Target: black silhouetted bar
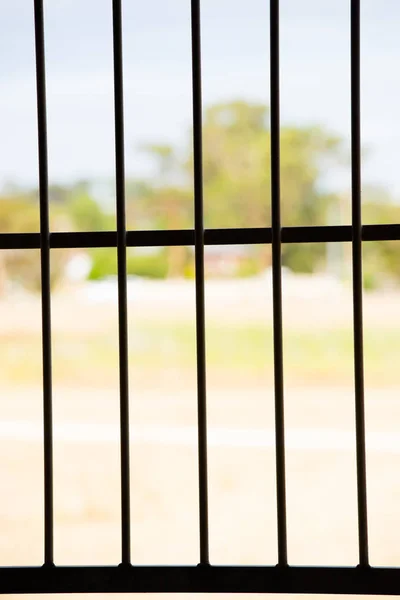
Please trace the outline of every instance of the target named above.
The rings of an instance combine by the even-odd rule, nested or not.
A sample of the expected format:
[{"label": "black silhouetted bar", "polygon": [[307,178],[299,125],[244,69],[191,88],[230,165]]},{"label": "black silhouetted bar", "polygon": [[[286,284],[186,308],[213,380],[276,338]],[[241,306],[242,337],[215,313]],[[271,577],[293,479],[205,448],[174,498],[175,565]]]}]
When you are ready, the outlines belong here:
[{"label": "black silhouetted bar", "polygon": [[361,207],[361,145],[360,122],[360,0],[351,0],[351,148],[352,182],[352,231],[353,305],[355,396],[356,426],[357,485],[358,499],[359,555],[360,566],[369,566],[368,554],[367,495],[366,482],[365,418],[364,397],[363,323],[362,270],[362,230]]},{"label": "black silhouetted bar", "polygon": [[202,100],[201,77],[201,41],[200,0],[191,0],[191,29],[192,53],[193,139],[194,174],[194,211],[195,273],[196,309],[197,377],[198,417],[198,453],[199,475],[199,508],[200,530],[200,565],[209,565],[208,504],[207,440],[206,387],[205,321],[204,276],[204,230],[203,207],[202,140]]},{"label": "black silhouetted bar", "polygon": [[50,276],[50,247],[49,224],[48,173],[46,95],[45,60],[44,19],[43,0],[35,0],[34,9],[37,103],[38,134],[39,180],[40,226],[41,287],[42,325],[43,396],[44,434],[44,564],[51,567],[54,563],[54,525],[53,502],[53,429],[52,406],[52,363],[51,340],[51,299]]},{"label": "black silhouetted bar", "polygon": [[272,254],[273,306],[274,373],[275,410],[276,466],[278,537],[278,565],[284,567],[287,563],[286,491],[285,467],[284,395],[283,362],[282,319],[282,280],[281,257],[281,227],[280,204],[280,93],[279,70],[279,0],[270,0],[270,90],[271,98],[270,102],[271,120],[271,206]]},{"label": "black silhouetted bar", "polygon": [[43,593],[209,593],[308,594],[398,595],[400,591],[400,568],[376,568],[362,569],[355,567],[283,567],[261,566],[212,566],[205,568],[198,566],[129,566],[122,568],[115,566],[92,566],[72,567],[62,566],[47,570],[39,567],[0,568],[0,593],[10,594]]},{"label": "black silhouetted bar", "polygon": [[[341,226],[323,226],[281,227],[281,243],[307,243],[352,242],[352,228],[350,224]],[[272,240],[271,228],[231,228],[227,229],[204,229],[204,245],[271,244]],[[194,230],[144,230],[140,231],[126,231],[127,247],[170,246],[189,246],[194,245]],[[50,233],[50,248],[79,248],[116,247],[117,233],[112,231],[97,231],[95,232],[56,232]],[[400,241],[400,224],[372,224],[362,226],[362,238],[363,242],[376,241]],[[0,249],[40,249],[40,233],[0,233]]]},{"label": "black silhouetted bar", "polygon": [[113,0],[113,38],[114,60],[115,146],[116,176],[117,261],[118,267],[118,312],[119,334],[119,367],[120,389],[120,442],[121,464],[121,525],[122,565],[130,564],[131,557],[130,540],[130,470],[129,429],[129,395],[128,372],[128,343],[127,320],[127,290],[126,245],[125,190],[124,141],[123,83],[122,15],[121,10],[121,0]]}]

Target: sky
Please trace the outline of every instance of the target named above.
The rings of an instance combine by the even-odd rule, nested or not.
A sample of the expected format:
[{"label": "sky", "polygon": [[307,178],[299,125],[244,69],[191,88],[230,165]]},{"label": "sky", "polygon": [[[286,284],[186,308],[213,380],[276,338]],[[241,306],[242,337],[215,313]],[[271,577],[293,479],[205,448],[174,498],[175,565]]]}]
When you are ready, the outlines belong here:
[{"label": "sky", "polygon": [[[114,159],[111,0],[45,0],[46,56],[48,103],[49,183],[68,183],[80,178],[103,180],[114,176]],[[139,177],[149,173],[150,165],[140,148],[144,143],[173,143],[183,148],[188,144],[191,121],[190,0],[123,0],[126,175]],[[319,124],[340,135],[350,144],[350,41],[349,0],[281,0],[281,124]],[[386,185],[392,193],[400,196],[399,152],[400,42],[398,31],[400,4],[399,0],[362,0],[362,144],[368,150],[363,167],[363,182]],[[213,103],[235,99],[269,103],[269,0],[202,0],[203,103],[205,107]],[[11,182],[23,185],[37,185],[37,139],[33,15],[33,0],[0,0],[0,186]],[[325,173],[333,188],[340,190],[349,186],[350,172]]]}]

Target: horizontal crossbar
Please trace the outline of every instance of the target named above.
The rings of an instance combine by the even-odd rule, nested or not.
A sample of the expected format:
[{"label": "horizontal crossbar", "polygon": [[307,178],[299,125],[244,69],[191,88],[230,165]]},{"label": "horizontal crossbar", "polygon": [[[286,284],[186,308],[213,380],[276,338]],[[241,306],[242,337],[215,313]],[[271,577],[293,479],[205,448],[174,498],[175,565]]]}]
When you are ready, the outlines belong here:
[{"label": "horizontal crossbar", "polygon": [[155,593],[290,593],[303,594],[375,594],[394,595],[400,592],[400,569],[361,567],[300,567],[228,566],[125,566],[66,567],[0,567],[0,593],[6,594],[13,593],[138,593],[142,592]]},{"label": "horizontal crossbar", "polygon": [[[352,242],[352,228],[349,224],[345,226],[289,227],[282,227],[282,243],[290,243]],[[127,231],[127,247],[138,247],[189,246],[194,245],[194,230],[180,230]],[[204,245],[264,244],[271,244],[272,240],[271,228],[234,228],[230,229],[205,229]],[[50,233],[50,248],[80,248],[117,247],[117,231],[101,231],[99,232],[56,232]],[[0,233],[0,249],[40,249],[40,233]],[[362,241],[377,241],[400,240],[400,224],[384,224],[380,225],[364,225],[362,229]]]}]

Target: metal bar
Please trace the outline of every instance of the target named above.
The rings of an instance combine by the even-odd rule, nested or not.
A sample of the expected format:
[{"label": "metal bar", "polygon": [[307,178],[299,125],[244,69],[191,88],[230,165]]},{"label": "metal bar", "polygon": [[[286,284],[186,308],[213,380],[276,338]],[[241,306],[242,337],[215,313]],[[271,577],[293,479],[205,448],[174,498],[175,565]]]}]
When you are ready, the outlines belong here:
[{"label": "metal bar", "polygon": [[282,280],[281,257],[281,227],[280,204],[280,93],[279,70],[279,0],[270,0],[270,90],[271,98],[270,102],[271,118],[271,203],[272,249],[273,312],[274,368],[275,413],[276,451],[277,518],[278,522],[278,566],[287,566],[287,535],[286,512],[285,445],[284,412],[283,344],[282,335]]},{"label": "metal bar", "polygon": [[309,226],[304,226],[302,227],[281,227],[281,241],[284,243],[304,243],[307,239],[307,243],[336,242],[351,241],[351,226],[321,226],[317,227]]},{"label": "metal bar", "polygon": [[351,154],[352,176],[352,229],[353,233],[352,246],[354,345],[355,403],[356,434],[357,478],[358,506],[359,549],[359,561],[361,566],[368,566],[368,534],[367,511],[366,465],[365,432],[364,383],[363,334],[362,259],[362,230],[361,207],[361,161],[360,106],[360,0],[351,0]]},{"label": "metal bar", "polygon": [[362,225],[362,241],[382,241],[386,240],[391,241],[400,240],[400,224],[376,224],[372,225]]},{"label": "metal bar", "polygon": [[40,249],[40,233],[0,233],[0,250],[9,249],[18,249],[22,250],[29,249]]},{"label": "metal bar", "polygon": [[131,560],[130,537],[131,522],[130,515],[130,466],[129,443],[129,393],[128,370],[127,293],[125,196],[124,134],[123,93],[123,59],[122,36],[122,15],[121,0],[113,0],[113,39],[115,138],[116,186],[117,253],[118,275],[118,314],[119,336],[119,368],[120,390],[120,443],[121,465],[121,535],[122,565],[129,565]]},{"label": "metal bar", "polygon": [[[281,227],[281,243],[309,243],[352,242],[352,226],[348,226],[289,227]],[[227,245],[244,244],[248,245],[263,244],[271,244],[272,238],[271,228],[244,228],[240,229],[204,229],[204,245]],[[194,230],[170,230],[152,231],[127,231],[127,247],[139,247],[190,246],[194,244]],[[117,247],[117,233],[110,231],[100,231],[98,232],[56,232],[50,233],[50,248],[80,248]],[[0,233],[0,249],[40,249],[40,233]],[[400,225],[394,224],[384,224],[380,225],[362,225],[362,238],[363,242],[376,241],[400,241]]]},{"label": "metal bar", "polygon": [[117,231],[100,231],[98,232],[55,232],[50,235],[50,244],[52,248],[100,248],[104,247],[113,248],[117,247]]},{"label": "metal bar", "polygon": [[194,178],[195,270],[196,314],[197,383],[198,411],[198,457],[199,479],[199,516],[200,538],[200,565],[209,565],[208,496],[207,449],[206,381],[205,321],[204,276],[204,235],[203,200],[202,145],[202,100],[201,77],[201,39],[200,0],[191,0],[191,26],[192,60],[193,132]]},{"label": "metal bar", "polygon": [[210,566],[205,569],[199,566],[128,566],[124,568],[113,566],[84,566],[82,567],[56,567],[52,569],[45,569],[38,567],[10,567],[0,568],[0,594],[57,593],[242,593],[328,594],[395,595],[400,594],[400,569],[380,568],[361,569],[354,567],[295,567],[241,566]]},{"label": "metal bar", "polygon": [[39,178],[40,230],[41,286],[42,328],[43,397],[44,455],[44,564],[51,567],[54,563],[54,540],[53,487],[53,429],[52,406],[52,365],[51,342],[51,301],[50,268],[49,213],[48,178],[47,135],[45,60],[44,19],[43,0],[34,0],[34,9],[37,104],[38,136]]},{"label": "metal bar", "polygon": [[[161,230],[159,231],[129,231],[127,234],[127,242],[128,246],[164,246],[187,245],[194,245],[194,230]],[[179,240],[179,244],[175,243]]]}]

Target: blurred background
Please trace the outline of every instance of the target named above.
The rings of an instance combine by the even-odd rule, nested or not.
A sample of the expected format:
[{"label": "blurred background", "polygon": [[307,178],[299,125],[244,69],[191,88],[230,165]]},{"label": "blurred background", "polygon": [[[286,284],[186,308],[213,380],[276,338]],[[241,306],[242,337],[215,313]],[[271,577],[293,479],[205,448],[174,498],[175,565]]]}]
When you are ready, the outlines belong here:
[{"label": "blurred background", "polygon": [[[282,246],[289,559],[291,564],[357,564],[357,536],[351,273],[351,243],[288,244]],[[211,562],[217,564],[275,564],[277,557],[276,531],[271,260],[271,246],[209,246],[205,252]],[[128,249],[128,275],[132,490],[132,559],[134,563],[191,564],[198,562],[198,523],[194,251],[192,247]],[[120,560],[119,424],[116,249],[51,250],[55,453],[55,551],[57,564],[116,564]],[[351,223],[350,106],[350,32],[348,0],[281,0],[281,197],[283,226],[339,225]],[[193,229],[193,167],[191,113],[190,3],[185,0],[123,2],[124,40],[127,229]],[[107,0],[46,0],[45,5],[51,231],[115,231],[115,198],[111,3]],[[204,194],[206,227],[261,227],[270,225],[269,28],[268,1],[202,0]],[[41,564],[43,553],[43,519],[40,258],[38,250],[1,250],[0,255],[0,564]],[[400,297],[399,242],[364,242],[365,361],[368,489],[371,563],[398,566],[400,432],[399,390],[400,326],[397,316]],[[33,7],[28,0],[0,1],[0,233],[39,232],[38,172]],[[395,0],[362,2],[362,212],[364,224],[400,222],[398,78],[394,77],[400,56],[397,28],[400,6]]]}]

